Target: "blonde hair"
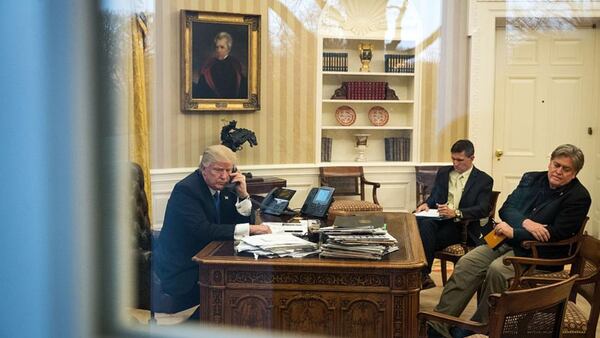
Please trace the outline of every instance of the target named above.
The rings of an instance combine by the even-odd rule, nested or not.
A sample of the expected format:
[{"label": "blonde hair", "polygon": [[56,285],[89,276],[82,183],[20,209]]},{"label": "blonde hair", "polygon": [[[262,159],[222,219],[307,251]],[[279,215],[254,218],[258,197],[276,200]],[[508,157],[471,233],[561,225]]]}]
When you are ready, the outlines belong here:
[{"label": "blonde hair", "polygon": [[206,148],[200,160],[200,169],[205,168],[212,163],[217,162],[230,162],[235,165],[237,162],[237,158],[234,152],[229,148],[223,145],[211,145]]}]

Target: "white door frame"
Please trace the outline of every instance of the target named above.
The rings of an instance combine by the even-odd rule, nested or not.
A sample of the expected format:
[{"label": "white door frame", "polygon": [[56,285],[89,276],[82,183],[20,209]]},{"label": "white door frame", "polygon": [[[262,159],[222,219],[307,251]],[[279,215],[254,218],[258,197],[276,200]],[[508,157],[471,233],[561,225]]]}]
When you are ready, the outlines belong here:
[{"label": "white door frame", "polygon": [[[508,2],[471,0],[469,11],[469,35],[471,39],[471,53],[468,127],[469,137],[477,147],[477,164],[479,168],[491,174],[494,157],[493,137],[494,92],[495,74],[495,49],[496,19],[508,17],[564,17],[566,13],[571,13],[570,17],[600,18],[600,1],[589,1],[582,3],[573,1],[553,2],[549,3],[537,1],[512,1]],[[596,80],[595,90],[600,89]],[[595,103],[598,108],[598,102]]]}]

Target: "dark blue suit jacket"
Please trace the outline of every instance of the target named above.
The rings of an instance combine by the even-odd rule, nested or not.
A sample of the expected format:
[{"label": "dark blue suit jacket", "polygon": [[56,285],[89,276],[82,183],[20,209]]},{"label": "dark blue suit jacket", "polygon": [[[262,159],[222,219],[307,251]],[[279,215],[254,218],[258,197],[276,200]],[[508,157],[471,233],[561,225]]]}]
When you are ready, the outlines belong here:
[{"label": "dark blue suit jacket", "polygon": [[154,254],[154,268],[161,281],[161,288],[167,293],[173,295],[182,295],[188,293],[192,288],[196,287],[199,275],[198,265],[192,261],[192,257],[213,240],[233,240],[235,224],[249,222],[250,218],[239,214],[235,206],[237,199],[236,194],[227,190],[221,191],[220,212],[221,224],[217,224],[216,209],[212,195],[199,170],[196,170],[175,185],[168,202],[163,225]]},{"label": "dark blue suit jacket", "polygon": [[[462,212],[464,220],[470,220],[468,227],[468,233],[469,243],[477,245],[482,244],[481,233],[480,219],[488,216],[490,211],[490,202],[493,183],[493,179],[489,175],[473,166],[472,171],[465,185],[458,208]],[[439,169],[437,173],[432,191],[426,202],[430,208],[437,208],[436,204],[442,204],[447,203],[448,199],[449,176],[450,172],[454,169],[453,166],[444,166]]]},{"label": "dark blue suit jacket", "polygon": [[[507,198],[499,212],[500,218],[512,226],[514,230],[514,238],[506,242],[513,247],[516,256],[530,256],[530,251],[523,248],[520,243],[525,240],[535,240],[532,234],[522,227],[523,221],[527,218],[542,224],[547,224],[547,228],[550,233],[550,241],[555,242],[574,236],[579,230],[587,214],[591,204],[591,199],[587,190],[576,177],[570,183],[553,191],[541,202],[535,203],[537,195],[541,190],[549,186],[547,171],[542,172],[529,172],[524,174],[518,186]],[[547,258],[566,257],[568,248],[564,247],[540,250],[540,256]]]}]

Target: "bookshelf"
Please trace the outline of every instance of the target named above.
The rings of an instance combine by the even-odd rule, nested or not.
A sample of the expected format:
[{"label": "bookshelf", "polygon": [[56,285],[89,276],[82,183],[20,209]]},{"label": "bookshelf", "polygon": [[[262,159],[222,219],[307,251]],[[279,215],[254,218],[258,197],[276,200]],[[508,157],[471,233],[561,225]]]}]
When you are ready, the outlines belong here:
[{"label": "bookshelf", "polygon": [[[413,165],[417,160],[417,138],[415,134],[418,124],[419,82],[418,78],[419,66],[415,61],[416,49],[414,41],[392,40],[387,43],[382,39],[370,38],[343,38],[320,36],[318,40],[317,95],[317,141],[316,162],[323,166],[334,165]],[[369,72],[361,72],[361,61],[359,55],[359,44],[371,44],[372,57],[369,66]],[[366,159],[362,162],[355,161],[359,153],[357,144],[359,135],[368,134],[366,149],[361,149]],[[338,115],[342,107],[347,115],[349,110],[354,111],[355,118],[340,119]],[[382,82],[393,91],[381,90]],[[350,125],[343,121],[353,121]]]}]

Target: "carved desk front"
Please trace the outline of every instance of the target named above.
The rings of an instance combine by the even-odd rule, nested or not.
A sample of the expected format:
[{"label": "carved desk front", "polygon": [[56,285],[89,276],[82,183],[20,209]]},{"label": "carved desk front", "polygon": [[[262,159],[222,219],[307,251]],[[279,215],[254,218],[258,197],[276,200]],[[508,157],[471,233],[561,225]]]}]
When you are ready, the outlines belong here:
[{"label": "carved desk front", "polygon": [[235,255],[232,241],[212,242],[194,257],[200,268],[200,312],[202,320],[221,324],[349,337],[417,337],[417,316],[419,305],[420,271],[426,263],[414,216],[406,213],[385,213],[388,231],[398,239],[399,250],[386,256],[380,261],[310,258],[296,259],[288,258],[256,260],[252,257]]}]

